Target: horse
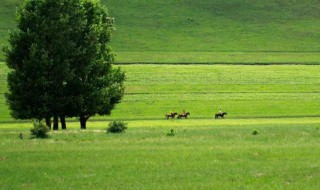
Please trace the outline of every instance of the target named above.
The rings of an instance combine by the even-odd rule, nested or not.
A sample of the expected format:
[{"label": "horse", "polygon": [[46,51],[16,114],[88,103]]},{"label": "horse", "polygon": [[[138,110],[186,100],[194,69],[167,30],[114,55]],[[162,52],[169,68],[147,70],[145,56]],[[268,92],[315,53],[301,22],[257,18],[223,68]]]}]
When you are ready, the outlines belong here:
[{"label": "horse", "polygon": [[166,120],[167,119],[171,118],[175,118],[176,114],[177,115],[179,114],[176,112],[172,113],[170,113],[165,115]]},{"label": "horse", "polygon": [[179,114],[177,118],[179,119],[184,117],[186,120],[189,114],[190,116],[190,113],[188,112],[180,114]]},{"label": "horse", "polygon": [[219,113],[215,114],[215,119],[220,118],[218,117],[224,118],[224,115],[227,115],[227,112],[222,112],[224,113]]}]

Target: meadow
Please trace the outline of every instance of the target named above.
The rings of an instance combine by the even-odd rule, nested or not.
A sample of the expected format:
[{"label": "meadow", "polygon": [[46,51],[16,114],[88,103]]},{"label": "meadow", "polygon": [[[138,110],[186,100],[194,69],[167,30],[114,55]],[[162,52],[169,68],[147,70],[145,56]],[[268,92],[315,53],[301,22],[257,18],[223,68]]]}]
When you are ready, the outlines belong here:
[{"label": "meadow", "polygon": [[[176,112],[181,112],[185,110],[191,113],[190,117],[195,118],[204,119],[213,118],[213,116],[221,107],[223,111],[228,112],[228,118],[261,118],[284,117],[319,117],[320,97],[320,67],[315,65],[267,65],[263,66],[241,65],[160,65],[156,64],[152,65],[135,64],[133,65],[122,65],[121,67],[126,73],[127,77],[125,95],[121,103],[117,105],[111,116],[101,117],[94,117],[93,120],[106,120],[121,119],[126,120],[163,119],[165,114],[171,111]],[[8,109],[5,104],[4,96],[0,96],[1,107],[0,112],[0,117],[2,122],[13,121],[10,117]],[[1,70],[0,77],[2,80],[0,87],[2,90],[6,89],[6,74],[8,70],[5,67],[4,63],[0,63]]]},{"label": "meadow", "polygon": [[[7,90],[6,76],[9,71],[4,62],[4,54],[0,55],[0,189],[220,189],[320,189],[320,163],[319,159],[320,151],[319,143],[320,131],[320,66],[319,40],[320,30],[320,1],[310,0],[302,1],[282,0],[257,1],[223,0],[173,1],[101,0],[108,7],[110,15],[116,19],[116,29],[113,33],[111,45],[116,54],[116,66],[120,66],[127,74],[125,95],[122,101],[109,116],[97,116],[90,118],[86,130],[80,130],[80,125],[76,118],[68,118],[67,130],[49,131],[49,139],[37,139],[30,136],[31,120],[22,121],[11,119],[4,95]],[[16,30],[15,10],[24,0],[0,0],[0,45],[7,44],[10,30]],[[122,134],[105,133],[110,121],[120,120],[128,123],[128,130]],[[165,119],[165,114],[171,111],[181,112],[184,110],[190,112],[189,119]],[[214,119],[214,115],[220,108],[228,113],[225,119]],[[174,136],[167,135],[172,129],[176,132]]]},{"label": "meadow", "polygon": [[121,51],[116,53],[116,63],[119,64],[186,64],[216,64],[239,65],[319,65],[320,52],[125,52]]},{"label": "meadow", "polygon": [[[146,1],[132,0],[100,0],[108,7],[110,16],[114,17],[116,25],[111,44],[117,55],[116,62],[121,63],[134,63],[141,62],[156,63],[161,62],[170,63],[288,63],[319,64],[320,48],[318,41],[320,33],[320,17],[319,12],[320,2],[313,0],[298,1],[284,0],[276,0],[262,1],[248,0],[244,1],[238,0],[217,0],[213,1],[207,0],[200,0],[196,1],[186,0],[177,1],[171,0],[164,1],[150,0]],[[0,44],[7,44],[8,30],[15,30],[15,11],[24,0],[2,0],[0,8]],[[0,54],[0,61],[4,60],[4,56]]]},{"label": "meadow", "polygon": [[[63,131],[50,131],[48,139],[35,139],[30,136],[31,121],[18,122],[10,119],[7,108],[2,109],[0,128],[0,182],[3,189],[75,189],[224,189],[316,189],[320,188],[319,177],[319,152],[320,122],[318,112],[319,102],[319,67],[314,65],[269,65],[263,66],[241,65],[136,65],[121,65],[127,76],[125,97],[110,116],[91,118],[88,123],[88,130],[80,130],[79,123],[73,119],[68,121],[68,129]],[[110,120],[122,120],[128,123],[128,130],[123,134],[107,134],[106,129]],[[190,119],[164,119],[164,114],[170,111],[181,111],[184,109],[191,112]],[[229,114],[224,119],[214,120],[213,115],[220,107]],[[176,132],[175,136],[167,136],[172,129]],[[7,73],[2,72],[2,79]],[[258,135],[252,135],[255,130]],[[3,85],[0,89],[7,89]]]},{"label": "meadow", "polygon": [[125,65],[121,67],[127,72],[126,94],[121,104],[118,105],[111,117],[115,118],[138,119],[152,119],[163,118],[165,113],[172,111],[182,112],[184,110],[191,112],[191,118],[212,118],[214,113],[220,108],[228,113],[229,118],[279,117],[303,117],[307,116],[312,117],[319,116],[319,88],[320,78],[318,74],[320,69],[318,66],[298,65],[279,65],[259,66],[237,65]]},{"label": "meadow", "polygon": [[[30,124],[0,124],[1,148],[0,159],[0,180],[2,189],[86,189],[90,188],[99,189],[318,189],[320,185],[318,180],[320,163],[318,157],[320,150],[318,144],[320,135],[319,118],[281,119],[271,119],[185,120],[132,121],[128,122],[128,130],[123,134],[106,134],[105,128],[108,122],[90,122],[90,130],[80,131],[76,123],[71,123],[67,131],[50,132],[50,137],[46,139],[30,139],[29,132]],[[175,137],[166,135],[172,128],[176,131]],[[258,135],[251,135],[254,130],[259,131]],[[18,138],[21,132],[22,139]]]}]

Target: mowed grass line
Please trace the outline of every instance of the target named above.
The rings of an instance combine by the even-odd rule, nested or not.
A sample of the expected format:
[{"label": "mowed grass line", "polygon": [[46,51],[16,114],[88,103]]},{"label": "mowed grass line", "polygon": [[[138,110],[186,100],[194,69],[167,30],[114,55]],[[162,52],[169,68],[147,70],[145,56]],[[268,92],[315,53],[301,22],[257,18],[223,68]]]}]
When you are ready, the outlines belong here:
[{"label": "mowed grass line", "polygon": [[[318,180],[320,163],[318,157],[320,150],[318,143],[320,135],[319,122],[318,118],[291,119],[217,120],[185,120],[134,121],[130,121],[126,133],[115,135],[105,133],[108,122],[88,122],[92,130],[80,131],[77,123],[71,123],[68,131],[50,132],[50,138],[42,140],[30,139],[28,129],[32,124],[0,124],[1,149],[0,158],[0,181],[3,189],[37,189],[41,188],[50,189],[62,188],[83,189],[93,188],[98,189],[230,189],[238,188],[247,189],[318,189],[320,185]],[[172,128],[176,131],[175,137],[166,135]],[[258,135],[251,135],[254,130],[260,131]],[[23,133],[23,140],[19,138],[19,133]]]},{"label": "mowed grass line", "polygon": [[153,64],[239,64],[256,65],[295,64],[299,64],[320,65],[320,52],[130,52],[120,51],[116,53],[116,64],[130,64],[134,63]]}]

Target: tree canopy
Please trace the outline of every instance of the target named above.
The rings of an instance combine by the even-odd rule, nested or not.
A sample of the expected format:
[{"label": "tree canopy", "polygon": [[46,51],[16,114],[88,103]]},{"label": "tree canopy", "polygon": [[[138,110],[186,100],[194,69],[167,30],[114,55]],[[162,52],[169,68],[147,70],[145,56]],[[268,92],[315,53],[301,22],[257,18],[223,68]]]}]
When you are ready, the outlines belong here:
[{"label": "tree canopy", "polygon": [[26,0],[17,13],[17,30],[10,33],[9,46],[4,49],[7,65],[11,70],[8,76],[8,91],[6,98],[13,117],[17,119],[34,119],[74,117],[79,117],[82,129],[86,129],[86,121],[95,114],[108,115],[117,103],[119,103],[124,94],[124,86],[125,74],[118,68],[113,68],[114,55],[109,45],[112,30],[114,30],[114,20],[109,16],[106,8],[99,1],[81,0]]}]

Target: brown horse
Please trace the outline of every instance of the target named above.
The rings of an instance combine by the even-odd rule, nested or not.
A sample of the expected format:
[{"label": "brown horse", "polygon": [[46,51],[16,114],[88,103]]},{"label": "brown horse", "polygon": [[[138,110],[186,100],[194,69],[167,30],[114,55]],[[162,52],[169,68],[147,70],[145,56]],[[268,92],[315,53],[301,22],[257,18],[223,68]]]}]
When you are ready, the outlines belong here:
[{"label": "brown horse", "polygon": [[219,117],[224,118],[224,115],[227,115],[227,112],[222,112],[224,113],[219,113],[215,114],[215,119],[218,119]]},{"label": "brown horse", "polygon": [[188,112],[180,114],[179,114],[177,118],[179,119],[184,117],[186,120],[189,114],[190,116],[190,113]]},{"label": "brown horse", "polygon": [[166,120],[167,119],[171,118],[175,118],[176,114],[177,115],[179,114],[176,112],[172,113],[170,113],[165,115]]}]

